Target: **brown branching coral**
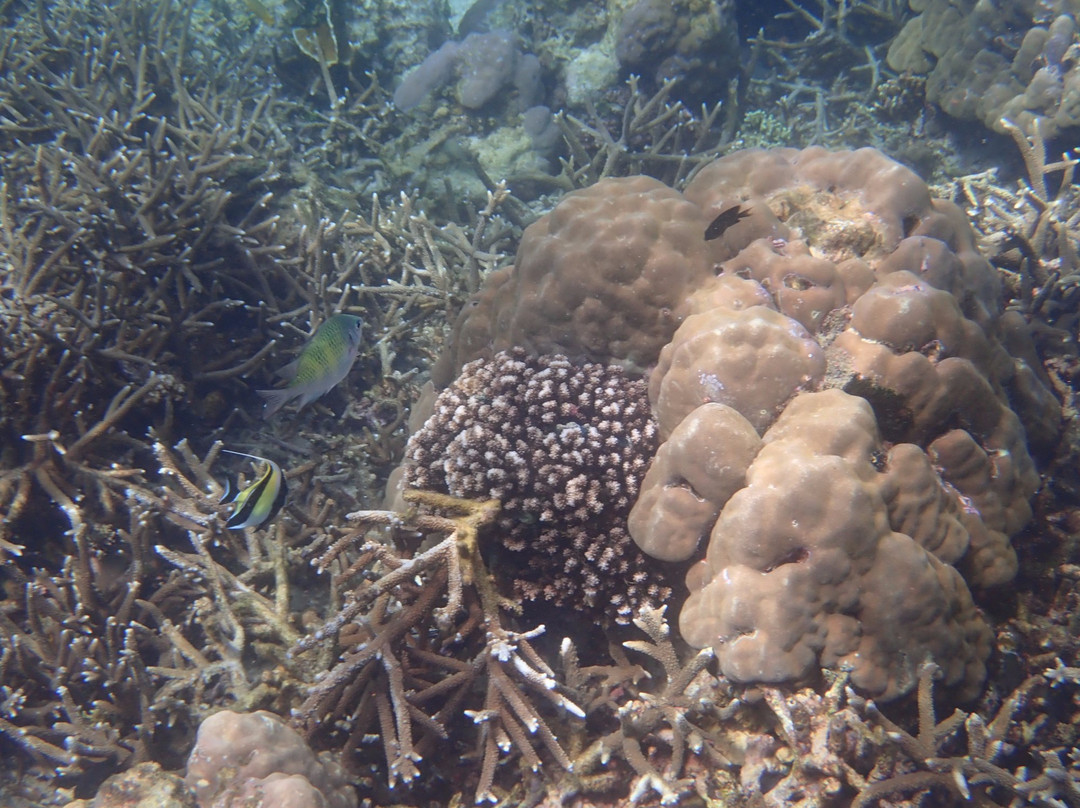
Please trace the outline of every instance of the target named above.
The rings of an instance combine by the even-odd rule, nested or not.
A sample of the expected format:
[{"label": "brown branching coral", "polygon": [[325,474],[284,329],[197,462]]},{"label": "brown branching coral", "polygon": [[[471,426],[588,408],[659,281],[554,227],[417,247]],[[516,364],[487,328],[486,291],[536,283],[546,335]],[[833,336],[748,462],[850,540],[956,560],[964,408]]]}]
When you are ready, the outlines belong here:
[{"label": "brown branching coral", "polygon": [[[0,538],[10,548],[42,494],[59,508],[76,535],[91,518],[121,511],[123,482],[140,449],[124,432],[140,433],[151,422],[170,430],[175,408],[191,402],[202,374],[237,364],[224,378],[244,372],[236,346],[227,348],[214,321],[260,295],[270,281],[261,272],[283,249],[276,239],[277,219],[266,210],[271,197],[252,165],[255,151],[271,147],[262,119],[266,101],[245,104],[234,96],[213,91],[205,75],[193,76],[185,31],[192,7],[167,2],[153,8],[135,2],[98,10],[64,6],[50,28],[38,18],[26,19],[7,44],[0,86],[0,174],[0,329],[4,338],[0,352],[0,426],[7,446],[0,464],[0,501],[7,514]],[[225,364],[199,366],[207,355]]]},{"label": "brown branching coral", "polygon": [[[499,509],[496,501],[469,501],[411,490],[405,500],[453,514],[448,517],[419,513],[404,519],[391,511],[365,511],[349,516],[355,526],[316,560],[320,569],[351,563],[335,577],[335,586],[353,585],[341,610],[323,627],[297,644],[296,653],[303,655],[336,635],[344,655],[312,688],[296,719],[311,736],[336,726],[346,736],[345,749],[355,749],[369,731],[377,726],[383,739],[388,785],[416,779],[425,752],[438,740],[448,738],[451,719],[463,712],[481,729],[477,753],[483,760],[475,787],[478,800],[491,799],[499,762],[512,748],[533,771],[541,766],[540,748],[567,770],[571,762],[550,726],[549,710],[583,716],[582,710],[557,689],[554,673],[530,642],[545,629],[543,625],[521,633],[504,627],[503,611],[510,605],[499,596],[480,555],[477,531],[493,523]],[[408,559],[381,542],[364,539],[373,526],[418,531],[437,540],[430,548]],[[469,708],[471,691],[480,685],[486,690],[482,704]],[[377,571],[378,577],[368,581],[365,570]],[[355,558],[346,559],[347,551],[355,551]]]},{"label": "brown branching coral", "polygon": [[678,82],[670,79],[662,83],[654,94],[648,95],[639,88],[639,78],[631,74],[624,92],[628,97],[621,105],[622,115],[613,125],[598,113],[590,99],[586,103],[590,114],[588,121],[569,113],[561,113],[557,119],[570,153],[569,157],[561,160],[562,170],[560,179],[568,190],[585,187],[605,178],[641,174],[652,176],[677,186],[703,164],[716,157],[730,142],[738,123],[737,81],[730,82],[724,101],[696,115],[681,102],[669,98]]},{"label": "brown branching coral", "polygon": [[[63,4],[47,24],[44,16],[21,17],[0,55],[0,332],[0,505],[8,516],[0,527],[0,553],[18,552],[22,527],[54,505],[71,529],[120,510],[124,481],[151,460],[143,435],[150,424],[170,438],[179,413],[212,430],[244,419],[228,400],[250,395],[242,380],[287,346],[299,344],[329,313],[347,308],[365,316],[378,341],[364,356],[372,396],[356,413],[386,467],[399,448],[403,407],[413,394],[412,378],[437,344],[441,320],[501,257],[510,229],[498,213],[508,194],[496,187],[470,227],[437,227],[406,197],[388,206],[375,197],[370,216],[325,217],[325,200],[285,208],[283,191],[309,176],[297,167],[309,141],[319,141],[324,161],[348,161],[348,145],[326,149],[325,138],[372,115],[374,90],[354,99],[331,118],[308,121],[271,89],[257,90],[259,46],[205,59],[216,38],[193,35],[206,22],[190,3],[168,2],[152,6],[131,0],[112,9]],[[250,78],[225,82],[218,68]],[[371,140],[361,130],[349,143]]]},{"label": "brown branching coral", "polygon": [[982,245],[1002,271],[1011,299],[1010,306],[1030,321],[1040,348],[1074,352],[1068,332],[1076,327],[1077,294],[1080,287],[1080,257],[1076,246],[1080,231],[1080,215],[1076,214],[1077,188],[1074,182],[1077,160],[1066,155],[1051,160],[1038,118],[1026,133],[1009,120],[1002,120],[1001,125],[1014,139],[1022,155],[1026,176],[1013,187],[1006,187],[997,179],[997,169],[958,178],[945,190],[965,209],[981,239]]},{"label": "brown branching coral", "polygon": [[[918,730],[914,735],[879,713],[872,704],[868,704],[869,713],[885,727],[889,742],[895,744],[903,759],[914,765],[914,770],[901,769],[891,776],[873,776],[852,802],[853,808],[886,804],[884,800],[899,794],[910,794],[934,790],[952,793],[954,799],[975,800],[984,805],[1044,804],[1080,806],[1080,787],[1072,760],[1067,762],[1062,749],[1043,751],[1036,762],[1041,772],[1033,776],[1027,765],[1011,769],[1006,761],[1016,750],[1017,716],[1029,707],[1039,692],[1075,679],[1064,666],[1027,678],[1004,700],[991,719],[957,709],[946,719],[937,721],[933,701],[933,683],[938,667],[928,662],[920,670],[918,694]],[[966,735],[967,752],[963,755],[953,752],[951,746],[954,736]]]},{"label": "brown branching coral", "polygon": [[[120,501],[129,523],[107,531],[95,525],[82,525],[72,538],[76,549],[54,573],[39,568],[28,574],[11,564],[5,599],[0,602],[0,736],[17,745],[29,759],[49,764],[56,777],[106,774],[124,766],[162,756],[162,749],[182,747],[208,703],[222,699],[242,707],[273,703],[276,674],[253,676],[242,659],[284,660],[284,648],[299,635],[290,623],[284,561],[286,536],[262,536],[246,530],[243,544],[233,544],[215,505],[220,489],[207,473],[219,447],[201,460],[183,443],[174,453],[157,444],[162,470],[176,485],[155,492],[143,480],[127,477]],[[164,536],[176,536],[170,527],[185,528],[196,551],[190,554],[154,544]],[[232,559],[245,559],[247,569],[234,572],[211,556],[214,544],[228,545]],[[275,581],[275,597],[262,594],[265,579]]]},{"label": "brown branching coral", "polygon": [[[726,699],[720,682],[706,670],[713,657],[711,650],[706,649],[683,660],[672,642],[669,626],[664,617],[666,606],[641,608],[633,623],[650,639],[623,642],[626,648],[647,656],[660,666],[659,687],[645,689],[633,681],[615,679],[620,689],[628,685],[630,692],[614,706],[619,727],[587,747],[573,761],[577,789],[589,790],[589,782],[613,755],[623,759],[636,776],[630,790],[630,802],[637,804],[654,792],[664,805],[674,804],[694,789],[694,779],[688,776],[688,757],[692,754],[700,755],[707,765],[730,765],[721,749],[722,745],[706,723],[710,724],[725,711],[734,712],[739,702]],[[610,672],[602,668],[578,668],[576,653],[564,642],[563,655],[567,678],[571,686],[587,692],[590,679],[599,672],[611,683]],[[655,749],[661,738],[666,751],[662,754],[646,753],[646,749]],[[592,704],[592,708],[609,706],[609,702],[602,700]],[[635,677],[632,669],[624,669],[622,675]],[[730,702],[722,710],[721,701]]]}]

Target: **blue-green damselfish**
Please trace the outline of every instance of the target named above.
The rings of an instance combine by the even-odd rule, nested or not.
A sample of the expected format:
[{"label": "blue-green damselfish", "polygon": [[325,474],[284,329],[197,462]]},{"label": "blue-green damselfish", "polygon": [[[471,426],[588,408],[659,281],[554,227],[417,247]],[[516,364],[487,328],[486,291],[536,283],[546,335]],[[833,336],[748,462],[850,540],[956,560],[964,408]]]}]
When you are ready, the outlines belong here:
[{"label": "blue-green damselfish", "polygon": [[283,471],[277,463],[269,459],[249,454],[227,450],[221,450],[228,453],[249,458],[266,463],[266,469],[252,484],[241,490],[232,490],[231,481],[226,480],[226,488],[219,504],[234,504],[234,510],[226,522],[226,527],[230,529],[240,529],[259,526],[273,518],[284,504],[287,494],[287,485]]},{"label": "blue-green damselfish", "polygon": [[363,321],[357,315],[335,314],[326,320],[316,331],[295,362],[289,364],[278,373],[292,381],[282,389],[256,391],[265,399],[264,417],[270,417],[293,398],[299,398],[299,409],[323,395],[343,380],[347,375],[358,353],[362,335]]}]

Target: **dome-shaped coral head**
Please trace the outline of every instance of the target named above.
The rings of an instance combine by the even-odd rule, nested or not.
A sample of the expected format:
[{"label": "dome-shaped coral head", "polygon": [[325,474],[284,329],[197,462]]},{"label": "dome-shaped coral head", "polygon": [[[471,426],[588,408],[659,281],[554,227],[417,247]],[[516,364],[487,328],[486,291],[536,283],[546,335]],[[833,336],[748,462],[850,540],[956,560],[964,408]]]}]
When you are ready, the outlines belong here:
[{"label": "dome-shaped coral head", "polygon": [[485,549],[500,558],[494,569],[502,587],[525,601],[542,601],[588,613],[602,623],[627,623],[638,608],[664,602],[672,590],[660,564],[646,557],[629,538],[625,522],[657,444],[657,427],[650,413],[644,382],[629,379],[620,368],[591,363],[574,364],[562,356],[529,357],[520,349],[466,364],[457,380],[439,395],[432,416],[410,440],[406,450],[407,486],[449,493],[459,497],[500,499],[503,514]]},{"label": "dome-shaped coral head", "polygon": [[756,238],[805,241],[811,254],[835,262],[858,258],[869,262],[888,253],[935,210],[926,184],[913,172],[874,149],[831,152],[819,147],[804,149],[745,150],[720,159],[703,168],[685,190],[685,196],[713,217],[736,204],[754,215],[756,227],[740,228],[741,242],[728,244],[735,252]]},{"label": "dome-shaped coral head", "polygon": [[463,362],[518,346],[535,355],[562,354],[576,360],[619,364],[639,374],[650,366],[688,312],[688,295],[711,275],[716,262],[726,256],[717,240],[705,240],[704,234],[714,216],[707,218],[678,192],[651,177],[609,178],[563,197],[555,208],[525,229],[512,270],[495,271],[457,319],[450,348],[432,375],[438,385],[445,385]]}]

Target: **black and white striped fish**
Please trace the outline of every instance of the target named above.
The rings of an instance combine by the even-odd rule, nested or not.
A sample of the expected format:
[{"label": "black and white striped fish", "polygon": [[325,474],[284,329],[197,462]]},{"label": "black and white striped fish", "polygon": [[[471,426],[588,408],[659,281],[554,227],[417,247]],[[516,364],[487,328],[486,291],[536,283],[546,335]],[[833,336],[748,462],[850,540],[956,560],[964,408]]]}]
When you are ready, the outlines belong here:
[{"label": "black and white striped fish", "polygon": [[240,529],[259,526],[273,518],[284,504],[287,494],[287,486],[285,476],[280,466],[272,460],[249,454],[227,450],[222,450],[228,453],[253,459],[267,464],[265,470],[252,484],[241,490],[233,490],[231,482],[227,480],[225,491],[219,504],[233,504],[234,508],[226,523],[228,529]]}]

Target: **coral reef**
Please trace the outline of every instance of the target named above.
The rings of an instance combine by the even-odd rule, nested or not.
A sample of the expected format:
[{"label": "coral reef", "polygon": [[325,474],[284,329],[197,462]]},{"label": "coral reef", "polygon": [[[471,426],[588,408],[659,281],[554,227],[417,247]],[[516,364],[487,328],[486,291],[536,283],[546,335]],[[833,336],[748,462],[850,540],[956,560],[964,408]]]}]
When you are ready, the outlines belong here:
[{"label": "coral reef", "polygon": [[[1007,137],[965,144],[925,97],[969,98],[946,82],[893,72],[883,55],[906,16],[899,0],[741,5],[742,43],[717,25],[726,4],[646,2],[236,2],[0,3],[0,758],[0,804],[18,808],[162,805],[324,803],[356,791],[365,804],[844,806],[1077,804],[1080,441],[1076,160],[1045,139],[1069,133],[1076,41],[1071,6],[1001,5],[1016,23],[966,63],[942,57],[951,80],[994,67],[986,103],[1008,90]],[[336,312],[363,317],[366,337],[352,373],[317,405],[265,425],[253,392]],[[229,531],[220,480],[244,466],[222,447],[275,458],[289,480],[289,499],[272,522]],[[429,491],[398,491],[399,511],[368,511],[406,447],[406,416],[438,354],[444,411],[419,432],[426,406],[413,406],[413,484],[473,494],[472,502]],[[450,37],[449,84],[420,114],[395,109],[388,88]],[[931,199],[916,176],[872,151],[727,151],[740,144],[874,146],[929,175],[962,210]],[[197,766],[214,735],[234,773],[268,756],[299,769],[227,783]],[[983,8],[959,1],[941,34],[964,48]],[[531,451],[520,488],[496,478],[523,470],[502,442],[512,435]],[[703,46],[720,38],[745,56],[741,69]],[[1017,185],[982,170],[997,159],[1027,174]],[[174,775],[197,742],[192,789]],[[464,306],[453,349],[443,352],[444,326]],[[617,54],[649,71],[621,80]],[[567,393],[533,382],[566,371]],[[690,601],[671,577],[692,565]],[[486,425],[493,407],[508,417],[498,431]]]},{"label": "coral reef", "polygon": [[666,576],[650,566],[627,534],[626,518],[656,444],[656,425],[650,416],[644,383],[629,380],[620,369],[596,364],[574,364],[561,356],[528,358],[522,349],[467,364],[455,381],[435,399],[433,415],[411,436],[405,452],[404,487],[444,492],[461,498],[489,498],[501,502],[497,541],[488,540],[487,555],[497,552],[499,579],[511,579],[513,597],[588,612],[602,622],[628,623],[641,607],[662,603],[671,592]]},{"label": "coral reef", "polygon": [[[414,394],[417,361],[434,350],[435,328],[500,257],[508,228],[497,212],[508,196],[497,187],[469,226],[438,227],[405,195],[386,205],[373,195],[368,215],[324,216],[326,201],[296,187],[338,160],[349,161],[370,108],[366,95],[341,106],[335,123],[299,115],[295,103],[278,95],[257,60],[267,53],[218,47],[191,4],[131,2],[105,8],[64,3],[48,19],[31,14],[6,28],[0,96],[0,437],[0,586],[0,748],[44,781],[90,789],[111,771],[152,758],[172,764],[209,706],[282,707],[274,696],[300,679],[277,666],[290,639],[288,550],[364,499],[401,455],[406,401]],[[254,377],[328,315],[346,307],[360,314],[377,330],[377,343],[363,347],[367,393],[342,407],[350,433],[306,432],[327,410],[266,436],[252,436]],[[186,433],[206,451],[213,435],[228,433],[231,446],[287,452],[293,493],[287,516],[267,532],[228,532],[216,514],[221,488],[210,472],[221,444],[203,455],[182,441],[175,453],[166,447]],[[329,150],[321,126],[351,134]],[[317,130],[318,152],[306,144]]]},{"label": "coral reef", "polygon": [[[798,395],[762,438],[762,447],[746,470],[746,485],[718,505],[719,515],[711,529],[706,559],[688,578],[691,595],[679,617],[682,636],[694,646],[714,646],[723,672],[736,681],[782,682],[803,679],[817,666],[848,670],[857,688],[886,700],[908,692],[916,678],[908,660],[930,658],[941,661],[944,683],[955,687],[963,699],[979,694],[992,638],[959,573],[946,563],[961,554],[968,539],[956,517],[957,503],[949,500],[926,457],[910,444],[901,444],[889,453],[885,474],[876,474],[871,456],[884,457],[871,410],[862,399],[834,390]],[[917,511],[918,525],[905,525],[897,511]],[[936,556],[918,540],[941,542]],[[905,449],[916,455],[909,460],[898,456]],[[952,520],[952,536],[940,536]],[[905,526],[914,536],[899,532]]]},{"label": "coral reef", "polygon": [[926,97],[949,115],[964,120],[980,120],[991,129],[1002,133],[1010,123],[1030,135],[1037,124],[1044,136],[1053,137],[1080,124],[1080,87],[1077,74],[1075,5],[1064,1],[1034,5],[1008,1],[995,8],[976,3],[952,3],[945,0],[933,0],[919,5],[917,13],[889,46],[888,65],[897,71],[926,75]]},{"label": "coral reef", "polygon": [[[990,635],[967,590],[1004,584],[1017,572],[1010,540],[1028,521],[1037,479],[1026,445],[1048,448],[1056,438],[1061,413],[1043,374],[1004,352],[998,280],[957,208],[933,199],[917,176],[873,150],[835,153],[814,149],[737,152],[701,168],[682,195],[644,179],[608,181],[569,196],[524,235],[515,268],[493,274],[457,324],[450,362],[516,344],[538,354],[553,349],[642,368],[654,363],[649,394],[664,439],[673,438],[631,519],[636,540],[665,561],[693,558],[700,540],[711,533],[706,556],[687,577],[692,594],[680,616],[681,631],[694,645],[715,647],[723,673],[739,681],[790,681],[807,677],[820,667],[851,666],[853,683],[880,698],[894,699],[914,687],[918,662],[926,655],[948,659],[944,682],[967,698],[979,692]],[[670,469],[691,435],[711,439],[711,452],[722,455],[730,433],[737,447],[727,481],[696,475],[703,492]],[[633,343],[596,339],[592,300],[610,321],[632,324]],[[704,223],[736,203],[748,214],[713,241],[704,240]],[[663,298],[648,293],[655,266],[666,266]],[[723,404],[678,433],[680,423],[703,404]],[[1024,334],[1009,332],[1009,344],[1024,358]],[[625,261],[619,245],[648,237]],[[832,480],[835,499],[821,499],[822,479]],[[587,294],[578,266],[594,266]],[[675,215],[686,230],[670,230]]]},{"label": "coral reef", "polygon": [[[917,660],[927,653],[954,660],[944,680],[971,696],[980,684],[989,639],[956,573],[935,564],[923,548],[948,548],[956,540],[940,535],[959,520],[962,550],[947,549],[943,561],[956,564],[970,585],[984,587],[1008,581],[1017,566],[1008,539],[1027,522],[1037,481],[1025,444],[1025,433],[1009,405],[1026,417],[1027,434],[1036,448],[1053,441],[1058,425],[1057,403],[1024,363],[1010,360],[993,340],[998,309],[996,279],[954,209],[931,201],[921,183],[902,168],[867,150],[843,157],[812,151],[736,154],[702,170],[685,195],[712,211],[740,200],[753,214],[724,235],[747,245],[722,267],[721,279],[761,284],[784,317],[746,305],[743,297],[724,304],[725,289],[704,291],[708,312],[688,318],[662,353],[649,387],[664,435],[688,412],[696,397],[734,407],[763,435],[763,446],[746,472],[747,485],[723,504],[713,529],[706,561],[689,576],[692,594],[679,621],[690,641],[715,645],[725,672],[739,679],[797,678],[807,674],[811,656],[844,647],[860,660],[852,673],[855,684],[887,699],[913,687]],[[774,603],[760,592],[806,572],[831,554],[812,538],[816,523],[831,537],[880,535],[840,553],[845,569],[838,578],[819,570],[816,581],[842,581],[854,574],[897,575],[906,567],[926,581],[906,595],[904,609],[925,610],[919,624],[950,621],[921,637],[871,623],[879,616],[900,614],[885,583],[862,588],[884,599],[880,605],[854,601],[838,592],[807,594],[807,602],[821,604],[821,622],[801,634],[784,611],[729,611],[755,591],[752,602]],[[870,402],[878,423],[858,438],[831,434],[828,417],[807,412],[808,426],[788,425],[797,405],[814,409],[799,391],[824,385],[841,388]],[[797,531],[741,514],[771,512],[761,501],[780,478],[789,481],[783,512],[800,525]],[[862,517],[854,504],[822,502],[817,481],[834,473],[847,478],[854,488],[835,485],[871,508]],[[758,336],[741,342],[746,353],[716,351],[726,332],[750,318]],[[786,343],[812,336],[823,345],[802,347],[803,363],[793,364]],[[736,379],[763,377],[776,384],[745,392]],[[948,520],[904,514],[911,508],[960,514]],[[882,454],[877,429],[890,441],[913,448]],[[771,625],[788,637],[752,650],[769,632]],[[875,645],[880,657],[857,647],[856,635]],[[776,650],[795,651],[799,632],[811,645],[789,656]],[[803,511],[794,506],[800,489],[810,497]],[[739,377],[739,370],[759,365],[756,375]],[[882,484],[891,486],[882,493],[858,488]],[[826,425],[821,437],[814,437],[814,423]],[[888,554],[874,563],[874,545]],[[756,540],[742,543],[751,524]],[[740,645],[750,656],[736,662]],[[841,627],[852,616],[860,627]]]}]

